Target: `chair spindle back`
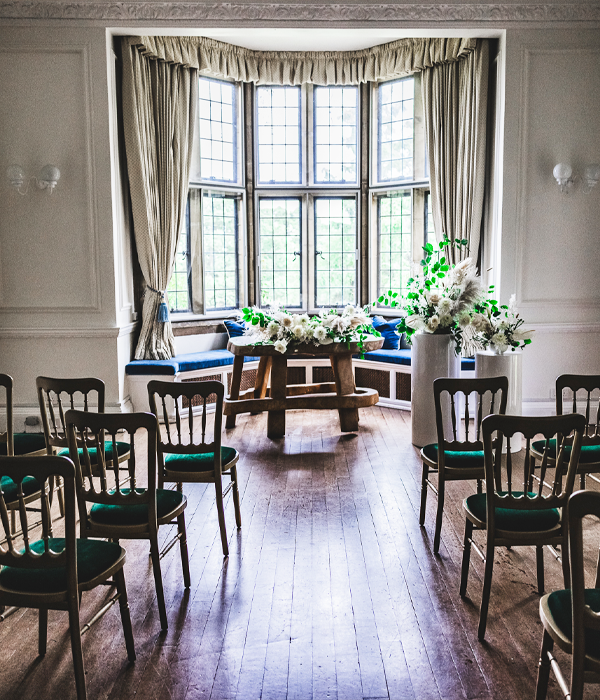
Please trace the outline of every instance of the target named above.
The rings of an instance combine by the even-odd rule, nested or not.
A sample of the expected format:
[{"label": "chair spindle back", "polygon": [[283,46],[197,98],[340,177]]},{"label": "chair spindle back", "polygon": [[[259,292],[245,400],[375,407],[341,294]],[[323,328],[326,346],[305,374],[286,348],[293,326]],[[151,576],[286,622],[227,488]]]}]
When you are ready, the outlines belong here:
[{"label": "chair spindle back", "polygon": [[13,380],[11,376],[6,374],[0,374],[0,386],[4,387],[6,412],[6,432],[0,432],[0,443],[4,443],[7,445],[6,454],[10,456],[14,455],[14,431],[13,408]]}]

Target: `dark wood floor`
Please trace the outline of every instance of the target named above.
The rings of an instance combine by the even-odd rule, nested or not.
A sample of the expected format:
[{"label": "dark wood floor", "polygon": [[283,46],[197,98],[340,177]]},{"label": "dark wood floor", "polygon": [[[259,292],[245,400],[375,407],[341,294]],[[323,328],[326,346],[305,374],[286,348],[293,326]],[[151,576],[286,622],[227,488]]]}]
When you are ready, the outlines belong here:
[{"label": "dark wood floor", "polygon": [[[440,556],[432,555],[432,525],[436,497],[430,494],[425,529],[418,527],[420,463],[410,440],[410,413],[377,407],[362,410],[359,434],[340,435],[337,414],[331,411],[288,412],[286,439],[273,441],[266,438],[266,415],[239,416],[237,428],[226,432],[225,442],[239,449],[243,528],[236,532],[231,499],[226,507],[230,546],[230,558],[223,561],[212,486],[186,485],[192,588],[184,591],[177,547],[162,561],[170,628],[161,636],[146,542],[124,542],[128,552],[126,575],[138,660],[132,667],[127,662],[118,612],[114,607],[83,639],[89,699],[224,700],[271,700],[461,699],[533,699],[542,631],[538,613],[534,552],[524,548],[497,552],[486,644],[478,643],[476,633],[483,570],[481,562],[473,555],[467,600],[460,600],[458,589],[463,530],[462,498],[474,489],[472,483],[449,484]],[[0,698],[13,700],[64,699],[75,696],[66,613],[50,612],[48,654],[37,658],[37,612],[21,611],[0,625]],[[560,564],[546,555],[546,590],[562,587]],[[82,620],[87,619],[103,595],[102,590],[83,597]],[[548,698],[562,697],[553,681]],[[591,686],[585,697],[597,697],[598,689]],[[588,562],[591,569],[594,553],[589,551]]]}]

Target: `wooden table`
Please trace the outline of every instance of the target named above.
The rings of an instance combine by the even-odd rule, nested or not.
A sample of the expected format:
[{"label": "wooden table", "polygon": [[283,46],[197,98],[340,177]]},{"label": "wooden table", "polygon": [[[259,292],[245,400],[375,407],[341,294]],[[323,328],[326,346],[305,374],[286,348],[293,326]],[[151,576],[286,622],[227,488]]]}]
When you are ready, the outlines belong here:
[{"label": "wooden table", "polygon": [[[270,438],[282,437],[285,433],[285,411],[291,409],[338,409],[341,432],[351,432],[358,430],[358,408],[376,404],[379,399],[378,391],[372,389],[355,387],[351,356],[359,353],[358,343],[334,343],[327,345],[299,345],[283,354],[276,351],[273,345],[250,345],[244,337],[229,339],[227,349],[235,355],[230,395],[223,403],[227,429],[235,426],[235,416],[239,413],[268,411],[267,434]],[[287,360],[299,355],[329,356],[335,381],[331,383],[287,385]],[[240,393],[244,356],[258,356],[260,360],[254,388]],[[362,345],[365,352],[380,349],[384,339],[369,335]],[[269,374],[272,379],[268,388]]]}]

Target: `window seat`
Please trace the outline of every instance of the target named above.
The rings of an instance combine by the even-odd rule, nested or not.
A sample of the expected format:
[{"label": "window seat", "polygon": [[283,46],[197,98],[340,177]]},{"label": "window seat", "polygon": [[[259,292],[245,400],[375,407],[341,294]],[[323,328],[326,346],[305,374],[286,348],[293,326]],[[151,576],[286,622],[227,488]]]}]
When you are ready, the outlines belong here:
[{"label": "window seat", "polygon": [[[130,396],[134,411],[149,411],[147,396],[147,384],[152,378],[167,381],[191,381],[199,379],[215,379],[223,382],[228,394],[231,381],[234,354],[222,348],[199,352],[179,354],[168,360],[133,360],[125,366],[126,389]],[[362,359],[357,355],[353,357],[356,385],[376,389],[380,395],[380,404],[406,409],[410,409],[410,379],[411,349],[382,349],[365,353]],[[288,360],[288,384],[316,383],[333,381],[333,374],[328,357],[321,358],[296,356]],[[253,388],[258,366],[258,357],[245,357],[241,390]],[[461,374],[468,376],[474,373],[475,361],[471,358],[461,358]]]}]

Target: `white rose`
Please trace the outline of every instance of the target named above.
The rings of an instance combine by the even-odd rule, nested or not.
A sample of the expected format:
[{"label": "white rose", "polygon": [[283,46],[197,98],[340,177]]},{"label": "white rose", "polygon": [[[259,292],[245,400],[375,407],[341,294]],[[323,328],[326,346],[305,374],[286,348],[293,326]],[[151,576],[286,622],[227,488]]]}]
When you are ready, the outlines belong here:
[{"label": "white rose", "polygon": [[282,317],[280,321],[281,325],[288,329],[292,327],[293,322],[292,317],[286,314],[282,314]]},{"label": "white rose", "polygon": [[432,333],[438,328],[440,321],[439,317],[436,315],[432,315],[427,322],[427,330]]},{"label": "white rose", "polygon": [[284,354],[287,348],[287,344],[286,341],[282,340],[278,340],[274,343],[274,347],[276,351],[281,353]]},{"label": "white rose", "polygon": [[318,325],[314,330],[313,335],[314,339],[320,343],[323,343],[324,339],[328,337],[326,329],[321,325]]},{"label": "white rose", "polygon": [[295,337],[299,340],[303,338],[305,334],[305,330],[304,326],[300,323],[299,323],[293,327],[292,331]]},{"label": "white rose", "polygon": [[439,317],[439,325],[442,327],[448,327],[452,325],[453,323],[453,319],[451,315],[447,314],[441,314]]},{"label": "white rose", "polygon": [[490,340],[491,345],[495,346],[501,353],[507,350],[509,346],[505,334],[502,332],[498,332],[493,335]]},{"label": "white rose", "polygon": [[279,324],[275,321],[270,321],[267,326],[266,329],[267,333],[269,336],[273,336],[277,335],[280,329],[280,328]]},{"label": "white rose", "polygon": [[447,298],[442,298],[438,304],[438,312],[441,314],[449,314],[451,310],[452,306],[452,301]]},{"label": "white rose", "polygon": [[435,306],[436,305],[440,302],[441,298],[439,291],[427,291],[425,295],[428,303]]}]

